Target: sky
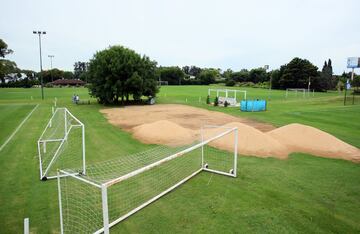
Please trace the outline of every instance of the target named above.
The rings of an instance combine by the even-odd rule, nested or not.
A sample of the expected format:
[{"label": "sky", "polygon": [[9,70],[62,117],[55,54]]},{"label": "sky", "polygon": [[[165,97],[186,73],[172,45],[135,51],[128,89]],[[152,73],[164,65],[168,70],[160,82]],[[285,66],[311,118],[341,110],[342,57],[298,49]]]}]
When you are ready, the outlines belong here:
[{"label": "sky", "polygon": [[14,52],[6,58],[15,61],[20,68],[40,71],[38,37],[31,32],[35,29],[48,32],[42,38],[43,69],[50,69],[50,59],[47,55],[54,55],[53,67],[72,71],[75,61],[89,61],[96,52],[107,48],[112,45],[122,45],[148,56],[162,66],[179,66],[192,65],[235,70],[257,68],[268,64],[271,70],[289,62],[292,58],[297,57],[308,59],[321,69],[325,60],[331,58],[335,75],[347,71],[346,62],[347,57],[360,56],[360,0],[239,0],[191,0],[131,0],[126,1],[118,0],[75,0],[1,0],[0,36]]}]

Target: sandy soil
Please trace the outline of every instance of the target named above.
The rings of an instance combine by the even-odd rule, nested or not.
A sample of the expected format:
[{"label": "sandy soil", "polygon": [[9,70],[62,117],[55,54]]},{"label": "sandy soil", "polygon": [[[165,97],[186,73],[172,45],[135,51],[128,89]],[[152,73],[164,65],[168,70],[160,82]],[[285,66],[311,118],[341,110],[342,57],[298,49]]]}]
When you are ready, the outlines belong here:
[{"label": "sandy soil", "polygon": [[[292,124],[276,129],[271,125],[240,118],[225,114],[183,105],[169,105],[135,106],[120,108],[104,109],[100,111],[105,114],[110,123],[132,133],[133,137],[144,143],[151,144],[162,144],[172,146],[183,145],[192,143],[201,139],[200,130],[201,126],[206,125],[223,125],[227,127],[238,127],[238,153],[244,155],[248,155],[260,157],[273,157],[284,159],[292,152],[303,152],[322,157],[337,158],[348,160],[356,162],[360,162],[360,150],[357,148],[346,143],[327,133],[315,128],[309,126],[298,124]],[[233,151],[234,134],[230,134],[220,139],[212,142],[211,145],[217,148],[229,151]],[[224,129],[205,129],[203,133],[205,140],[224,131]]]},{"label": "sandy soil", "polygon": [[290,152],[301,152],[308,153],[319,156],[333,158],[337,158],[354,161],[355,162],[360,162],[360,150],[353,146],[344,142],[330,134],[313,127],[300,124],[290,124],[271,131],[265,134],[277,140],[289,149]]},{"label": "sandy soil", "polygon": [[184,105],[170,104],[158,104],[160,105],[136,106],[130,106],[122,108],[104,109],[100,111],[105,114],[110,123],[120,127],[125,130],[130,131],[134,127],[147,123],[152,123],[161,120],[167,120],[175,123],[183,127],[192,129],[193,130],[199,130],[204,125],[222,125],[233,122],[238,122],[246,124],[259,130],[265,132],[275,129],[275,127],[266,123],[262,123],[243,118],[240,118],[219,112],[211,111]]}]

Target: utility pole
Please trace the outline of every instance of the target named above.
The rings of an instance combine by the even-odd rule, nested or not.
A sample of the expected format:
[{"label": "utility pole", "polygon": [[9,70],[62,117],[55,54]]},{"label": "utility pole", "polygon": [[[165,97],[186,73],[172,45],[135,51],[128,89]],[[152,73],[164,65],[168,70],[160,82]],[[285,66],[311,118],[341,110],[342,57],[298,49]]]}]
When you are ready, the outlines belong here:
[{"label": "utility pole", "polygon": [[51,72],[51,79],[53,83],[52,68],[53,70],[52,63],[52,59],[56,56],[52,55],[48,55],[49,59],[50,57]]},{"label": "utility pole", "polygon": [[42,100],[44,100],[43,82],[42,71],[43,71],[42,68],[42,58],[41,41],[41,36],[42,34],[46,34],[46,32],[44,31],[33,31],[33,34],[37,34],[39,38],[39,50],[40,54],[39,52],[40,58],[40,70],[41,82],[40,80],[41,84],[41,88]]}]

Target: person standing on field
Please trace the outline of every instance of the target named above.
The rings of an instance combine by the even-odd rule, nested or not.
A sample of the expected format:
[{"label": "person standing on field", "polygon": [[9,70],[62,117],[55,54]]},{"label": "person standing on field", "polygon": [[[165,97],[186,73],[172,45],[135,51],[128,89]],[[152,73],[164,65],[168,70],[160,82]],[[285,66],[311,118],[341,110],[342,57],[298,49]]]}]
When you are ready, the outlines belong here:
[{"label": "person standing on field", "polygon": [[75,101],[76,99],[76,104],[80,103],[79,102],[79,96],[77,94],[75,98],[76,98]]}]

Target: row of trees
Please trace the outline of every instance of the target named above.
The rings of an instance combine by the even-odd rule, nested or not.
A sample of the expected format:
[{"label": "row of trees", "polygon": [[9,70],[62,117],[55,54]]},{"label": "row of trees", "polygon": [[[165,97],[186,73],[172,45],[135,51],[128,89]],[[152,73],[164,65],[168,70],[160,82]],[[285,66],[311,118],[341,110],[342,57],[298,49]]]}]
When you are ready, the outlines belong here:
[{"label": "row of trees", "polygon": [[[34,85],[38,85],[42,76],[44,84],[54,81],[58,79],[80,79],[86,81],[86,72],[88,67],[88,63],[79,61],[74,64],[74,71],[65,71],[57,68],[46,70],[41,71],[43,72],[36,72],[31,70],[23,69],[19,68],[15,62],[4,58],[15,51],[9,49],[7,44],[0,38],[0,87],[30,87]],[[12,79],[5,83],[5,79],[11,75]]]}]

